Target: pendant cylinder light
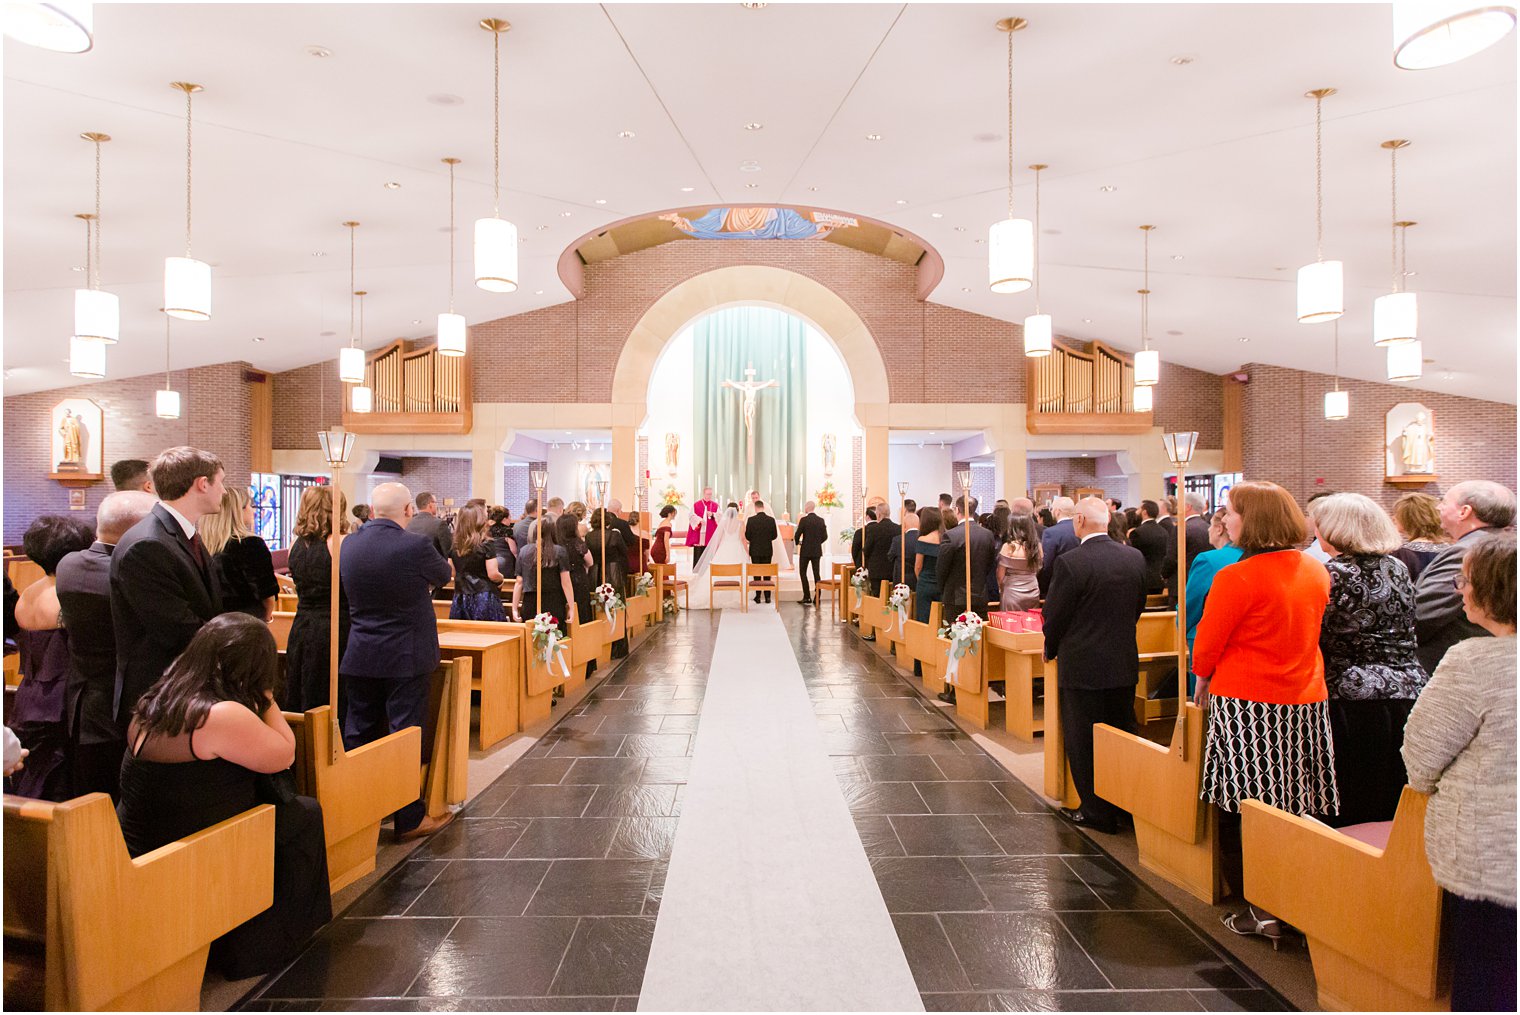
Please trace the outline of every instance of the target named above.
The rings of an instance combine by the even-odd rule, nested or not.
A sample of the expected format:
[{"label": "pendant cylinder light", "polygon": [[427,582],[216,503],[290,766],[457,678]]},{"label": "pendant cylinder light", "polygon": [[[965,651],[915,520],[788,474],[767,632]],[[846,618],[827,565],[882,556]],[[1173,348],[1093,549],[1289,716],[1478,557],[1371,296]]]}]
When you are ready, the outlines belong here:
[{"label": "pendant cylinder light", "polygon": [[1134,412],[1150,412],[1153,408],[1153,388],[1149,386],[1142,386],[1137,384],[1134,388],[1132,394],[1132,408]]},{"label": "pendant cylinder light", "polygon": [[70,340],[70,352],[69,363],[71,375],[79,378],[98,379],[105,377],[106,359],[106,343],[95,339],[72,336]]},{"label": "pendant cylinder light", "polygon": [[1040,172],[1049,166],[1045,164],[1034,164],[1029,167],[1035,172],[1035,212],[1033,236],[1035,308],[1035,314],[1025,318],[1023,327],[1024,349],[1026,357],[1036,358],[1051,355],[1053,348],[1053,323],[1050,315],[1041,313],[1041,300],[1039,270]]},{"label": "pendant cylinder light", "polygon": [[496,293],[512,293],[518,288],[518,232],[514,224],[500,217],[500,145],[501,125],[500,102],[500,45],[503,34],[510,30],[510,23],[502,19],[488,18],[480,21],[479,26],[493,35],[493,213],[491,217],[476,220],[474,230],[475,283],[479,288]]},{"label": "pendant cylinder light", "polygon": [[[363,414],[373,412],[373,390],[365,383],[367,370],[365,364],[361,363],[359,371],[359,379],[351,393],[351,403],[352,411]],[[360,290],[353,293],[359,302],[359,337],[358,346],[362,354],[365,345],[364,336],[364,298],[368,292]]]},{"label": "pendant cylinder light", "polygon": [[365,364],[365,350],[355,347],[344,347],[340,349],[339,362],[339,368],[340,382],[348,384],[358,384],[364,380]]},{"label": "pendant cylinder light", "polygon": [[450,183],[449,220],[450,251],[449,256],[449,311],[438,315],[436,332],[438,356],[464,356],[467,346],[466,322],[463,316],[454,313],[455,242],[455,192],[454,167],[462,161],[452,157],[441,160],[449,166]]},{"label": "pendant cylinder light", "polygon": [[1513,5],[1478,3],[1473,0],[1393,0],[1394,64],[1403,70],[1418,70],[1434,68],[1457,62],[1482,51],[1500,40],[1515,27],[1516,11]]},{"label": "pendant cylinder light", "polygon": [[160,418],[169,419],[179,419],[181,412],[181,400],[180,393],[172,389],[171,376],[171,340],[172,318],[165,314],[165,386],[155,392],[155,415]]},{"label": "pendant cylinder light", "polygon": [[1006,18],[997,22],[997,28],[1007,36],[1007,218],[990,225],[988,239],[988,257],[989,287],[993,293],[1008,294],[1026,291],[1033,283],[1035,264],[1033,224],[1028,220],[1015,217],[1013,195],[1014,136],[1013,127],[1013,34],[1028,26],[1024,18]]},{"label": "pendant cylinder light", "polygon": [[1422,342],[1416,341],[1387,346],[1387,378],[1391,381],[1409,381],[1419,379],[1423,373],[1423,359]]},{"label": "pendant cylinder light", "polygon": [[1148,298],[1150,294],[1148,267],[1149,233],[1155,229],[1154,225],[1147,224],[1139,227],[1142,231],[1144,239],[1143,252],[1143,286],[1138,292],[1141,298],[1141,328],[1142,348],[1134,355],[1133,368],[1134,382],[1137,387],[1146,387],[1158,384],[1160,367],[1159,352],[1149,348],[1148,312]]},{"label": "pendant cylinder light", "polygon": [[346,347],[341,347],[339,353],[339,375],[341,383],[358,384],[364,380],[365,366],[365,351],[356,345],[355,316],[356,233],[360,222],[349,220],[342,223],[350,232],[350,240],[351,248],[349,298],[350,308],[349,343]]},{"label": "pendant cylinder light", "polygon": [[1139,350],[1134,356],[1134,376],[1135,384],[1141,386],[1151,386],[1159,383],[1159,371],[1160,363],[1158,350]]},{"label": "pendant cylinder light", "polygon": [[1340,261],[1326,261],[1323,256],[1322,119],[1322,101],[1337,92],[1335,88],[1321,88],[1307,92],[1306,96],[1315,99],[1315,178],[1316,261],[1299,269],[1297,276],[1297,318],[1300,323],[1308,324],[1323,323],[1334,320],[1344,313],[1343,265]]},{"label": "pendant cylinder light", "polygon": [[211,315],[211,269],[209,264],[193,258],[191,245],[193,161],[192,107],[193,93],[203,90],[201,85],[187,82],[173,82],[170,86],[185,93],[187,138],[186,153],[186,240],[184,257],[170,257],[165,260],[164,290],[165,312],[171,316],[184,320],[199,321],[209,320]]},{"label": "pendant cylinder light", "polygon": [[1418,311],[1416,294],[1403,291],[1406,277],[1402,241],[1407,241],[1407,228],[1416,224],[1410,221],[1401,221],[1398,213],[1397,158],[1399,150],[1408,147],[1411,142],[1405,139],[1393,139],[1381,143],[1380,147],[1390,152],[1391,237],[1390,254],[1391,292],[1374,300],[1373,339],[1376,346],[1386,346],[1415,340],[1418,336]]},{"label": "pendant cylinder light", "polygon": [[1349,417],[1349,393],[1341,389],[1339,374],[1339,324],[1335,321],[1333,338],[1334,358],[1334,388],[1324,395],[1324,415],[1327,420],[1340,420]]},{"label": "pendant cylinder light", "polygon": [[35,3],[7,2],[0,9],[5,35],[21,43],[56,52],[75,54],[89,51],[93,44],[93,4],[76,0],[56,0],[48,3]]},{"label": "pendant cylinder light", "polygon": [[93,215],[78,215],[87,225],[86,288],[75,290],[75,315],[74,334],[80,337],[91,338],[112,344],[118,342],[120,325],[119,301],[116,295],[102,290],[100,283],[101,261],[100,252],[101,238],[101,145],[112,140],[109,135],[98,132],[85,132],[79,136],[95,145],[95,209]]}]

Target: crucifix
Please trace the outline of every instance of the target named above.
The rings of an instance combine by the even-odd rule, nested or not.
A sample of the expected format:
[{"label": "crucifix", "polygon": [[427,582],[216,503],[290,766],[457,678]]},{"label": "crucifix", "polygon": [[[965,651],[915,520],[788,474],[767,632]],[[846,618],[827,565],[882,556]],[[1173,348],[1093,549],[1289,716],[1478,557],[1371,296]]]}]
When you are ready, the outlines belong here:
[{"label": "crucifix", "polygon": [[761,390],[780,386],[779,382],[773,379],[765,382],[754,381],[756,371],[751,363],[745,371],[745,381],[724,380],[720,386],[734,389],[742,393],[744,422],[747,438],[747,464],[754,465],[754,426],[756,406],[756,393]]}]

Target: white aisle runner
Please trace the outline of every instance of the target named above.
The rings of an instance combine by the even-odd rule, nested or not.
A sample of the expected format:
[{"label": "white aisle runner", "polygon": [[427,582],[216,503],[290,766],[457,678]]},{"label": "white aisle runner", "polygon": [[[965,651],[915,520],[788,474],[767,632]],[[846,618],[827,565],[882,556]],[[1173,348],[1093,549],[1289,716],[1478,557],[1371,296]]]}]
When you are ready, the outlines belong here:
[{"label": "white aisle runner", "polygon": [[786,632],[776,612],[761,608],[745,614],[724,610],[713,656],[687,788],[639,1002],[639,1010],[803,1010],[923,1011],[921,999],[838,783]]}]

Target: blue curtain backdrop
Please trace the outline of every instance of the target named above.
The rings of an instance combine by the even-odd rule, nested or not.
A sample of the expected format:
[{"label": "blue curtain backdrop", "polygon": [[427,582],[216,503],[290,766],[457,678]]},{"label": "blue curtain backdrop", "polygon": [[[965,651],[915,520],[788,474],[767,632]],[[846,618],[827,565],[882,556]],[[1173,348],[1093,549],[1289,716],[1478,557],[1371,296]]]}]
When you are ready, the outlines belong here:
[{"label": "blue curtain backdrop", "polygon": [[[694,418],[697,488],[711,484],[720,498],[740,498],[747,489],[757,490],[773,515],[789,512],[795,519],[806,494],[806,324],[796,317],[770,308],[738,307],[719,311],[698,321],[694,327]],[[721,386],[724,380],[745,381],[745,369],[753,365],[757,383],[775,379],[781,386],[756,392],[754,462],[747,462],[742,392]]]}]

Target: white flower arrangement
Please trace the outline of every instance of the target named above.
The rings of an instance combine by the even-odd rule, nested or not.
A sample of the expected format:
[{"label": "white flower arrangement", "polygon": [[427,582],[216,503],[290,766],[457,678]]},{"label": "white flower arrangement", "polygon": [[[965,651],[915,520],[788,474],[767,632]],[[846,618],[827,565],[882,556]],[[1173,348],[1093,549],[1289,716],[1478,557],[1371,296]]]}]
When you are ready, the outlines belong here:
[{"label": "white flower arrangement", "polygon": [[564,658],[558,654],[567,651],[568,647],[567,639],[560,633],[559,623],[553,615],[548,613],[540,613],[532,620],[532,636],[535,652],[541,655],[546,668],[552,670],[556,658],[565,677],[569,676],[568,667]]},{"label": "white flower arrangement", "polygon": [[593,590],[593,597],[599,603],[606,618],[609,630],[615,627],[616,615],[619,610],[625,609],[625,603],[623,598],[611,583],[603,583]]},{"label": "white flower arrangement", "polygon": [[635,592],[636,595],[643,595],[655,587],[655,578],[653,574],[645,572],[639,574],[636,579]]},{"label": "white flower arrangement", "polygon": [[851,575],[851,585],[863,596],[867,593],[870,583],[868,576],[863,568],[856,568]]},{"label": "white flower arrangement", "polygon": [[946,679],[952,681],[960,660],[968,654],[976,655],[985,622],[978,614],[967,612],[960,615],[951,623],[942,627],[937,636],[949,639],[950,643],[946,664]]},{"label": "white flower arrangement", "polygon": [[913,592],[906,584],[896,583],[893,587],[884,605],[884,612],[896,612],[898,616],[899,634],[904,632],[907,619],[907,608]]}]

